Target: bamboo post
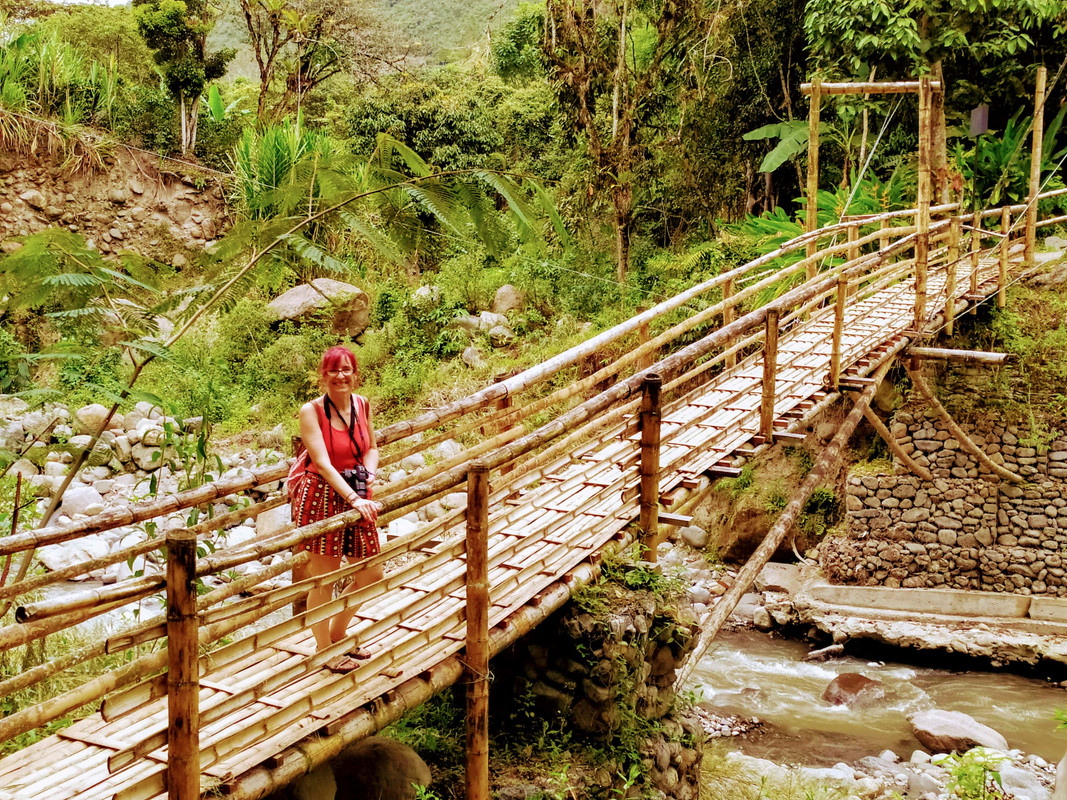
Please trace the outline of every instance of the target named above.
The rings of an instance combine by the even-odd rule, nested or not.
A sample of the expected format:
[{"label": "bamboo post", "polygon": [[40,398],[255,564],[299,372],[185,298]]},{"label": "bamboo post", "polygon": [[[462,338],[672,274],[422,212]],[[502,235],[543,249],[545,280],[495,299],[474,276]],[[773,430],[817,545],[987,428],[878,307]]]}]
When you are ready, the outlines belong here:
[{"label": "bamboo post", "polygon": [[[639,346],[646,344],[650,341],[650,328],[647,320],[641,323],[638,330],[638,334]],[[636,369],[640,371],[648,368],[653,364],[652,353],[648,352],[639,357],[636,364]],[[639,315],[648,310],[642,306],[638,306],[635,312]]]},{"label": "bamboo post", "polygon": [[880,230],[881,234],[879,244],[880,250],[885,250],[890,246],[891,240],[890,230],[891,228],[891,219],[887,218],[883,218],[880,225]]},{"label": "bamboo post", "polygon": [[775,395],[776,361],[780,310],[776,308],[769,308],[767,312],[766,325],[766,332],[764,344],[764,365],[762,383],[762,396],[760,410],[760,433],[769,443],[773,443],[773,426]]},{"label": "bamboo post", "polygon": [[920,335],[925,326],[931,195],[931,166],[932,138],[931,121],[932,95],[930,79],[927,75],[920,80],[919,103],[919,142],[918,165],[917,216],[917,235],[915,245],[915,329]]},{"label": "bamboo post", "polygon": [[642,398],[640,414],[641,442],[640,483],[640,511],[639,524],[647,551],[645,558],[653,562],[657,561],[660,466],[660,451],[661,417],[660,399],[662,380],[660,375],[653,373],[646,376],[642,383]]},{"label": "bamboo post", "polygon": [[[817,213],[818,204],[817,193],[819,170],[818,154],[821,92],[821,79],[812,80],[809,119],[808,162],[806,201],[806,219],[805,232],[810,233],[818,228]],[[806,246],[806,254],[810,259],[817,251],[817,241],[813,238]],[[812,261],[806,268],[807,279],[811,280],[817,274],[817,265]]]},{"label": "bamboo post", "polygon": [[181,529],[167,532],[167,623],[168,657],[167,688],[168,696],[168,760],[167,773],[168,797],[172,800],[200,800],[200,788],[198,627],[195,577],[197,535]]},{"label": "bamboo post", "polygon": [[489,656],[488,635],[489,586],[488,581],[488,542],[489,466],[480,460],[472,463],[468,472],[468,494],[466,536],[466,586],[467,608],[466,669],[467,677],[466,708],[466,764],[465,779],[467,800],[489,800],[488,737]]},{"label": "bamboo post", "polygon": [[[724,308],[723,315],[723,323],[724,327],[731,324],[736,319],[736,309],[731,303]],[[723,287],[723,299],[724,303],[728,302],[733,296],[735,289],[735,282],[732,277],[726,281]],[[731,369],[736,367],[737,361],[736,353],[731,353],[726,356],[725,369]]]},{"label": "bamboo post", "polygon": [[960,217],[956,215],[951,218],[946,273],[946,300],[944,312],[945,326],[945,332],[947,336],[951,336],[953,332],[955,313],[955,301],[957,289],[957,273],[960,254],[960,239],[962,224]]},{"label": "bamboo post", "polygon": [[850,246],[847,252],[847,258],[849,262],[853,262],[859,259],[860,255],[860,248],[855,244],[859,238],[859,226],[855,225],[848,228],[847,239]]},{"label": "bamboo post", "polygon": [[1001,217],[1001,227],[1002,239],[1000,243],[1000,248],[998,264],[997,301],[997,307],[1003,309],[1006,305],[1007,278],[1010,243],[1011,221],[1011,213],[1008,207],[1003,207]]},{"label": "bamboo post", "polygon": [[1035,93],[1035,109],[1032,132],[1032,156],[1026,217],[1024,261],[1027,268],[1034,267],[1034,254],[1036,242],[1036,227],[1038,212],[1038,196],[1040,189],[1040,181],[1043,140],[1043,126],[1047,69],[1042,65],[1037,71]]},{"label": "bamboo post", "polygon": [[836,391],[839,387],[841,356],[841,342],[843,331],[844,314],[848,291],[848,280],[841,276],[837,281],[835,313],[829,383]]},{"label": "bamboo post", "polygon": [[[971,237],[971,248],[970,252],[971,260],[971,267],[969,288],[969,292],[972,296],[977,295],[980,263],[981,237],[981,217],[977,213],[973,215]],[[972,315],[977,313],[977,304],[972,304],[970,311]]]}]

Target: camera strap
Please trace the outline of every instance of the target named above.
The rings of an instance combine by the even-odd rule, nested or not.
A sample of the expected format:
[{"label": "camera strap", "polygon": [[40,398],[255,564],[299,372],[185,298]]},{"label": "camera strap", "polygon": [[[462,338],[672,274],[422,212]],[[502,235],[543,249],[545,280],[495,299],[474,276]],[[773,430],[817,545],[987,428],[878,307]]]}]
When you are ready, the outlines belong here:
[{"label": "camera strap", "polygon": [[[363,460],[363,452],[361,447],[355,436],[355,430],[357,418],[357,405],[353,395],[350,399],[350,417],[347,430],[349,439],[352,445],[355,449],[355,455],[358,463],[362,464]],[[343,422],[343,416],[328,395],[324,395],[324,407],[326,419],[330,429],[330,438],[332,438],[331,408],[336,412],[340,420]],[[330,450],[328,444],[326,449]]]}]

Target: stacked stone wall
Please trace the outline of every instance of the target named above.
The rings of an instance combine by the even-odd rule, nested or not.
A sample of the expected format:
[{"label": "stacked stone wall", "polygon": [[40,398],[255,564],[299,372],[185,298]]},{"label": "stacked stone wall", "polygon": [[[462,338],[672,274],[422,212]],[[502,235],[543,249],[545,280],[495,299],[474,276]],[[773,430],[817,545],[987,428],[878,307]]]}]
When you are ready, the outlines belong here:
[{"label": "stacked stone wall", "polygon": [[990,413],[962,426],[974,442],[995,462],[1027,479],[1023,485],[1001,480],[960,443],[933,413],[913,406],[895,414],[889,428],[905,452],[934,475],[933,482],[920,480],[896,461],[893,474],[853,475],[847,479],[847,535],[828,538],[818,548],[823,571],[831,581],[847,584],[898,587],[955,588],[1067,597],[1067,434],[1044,431],[1040,436],[1016,426],[995,423],[997,405],[1005,393],[987,369],[954,368],[942,375],[939,396],[962,420],[984,403]]}]

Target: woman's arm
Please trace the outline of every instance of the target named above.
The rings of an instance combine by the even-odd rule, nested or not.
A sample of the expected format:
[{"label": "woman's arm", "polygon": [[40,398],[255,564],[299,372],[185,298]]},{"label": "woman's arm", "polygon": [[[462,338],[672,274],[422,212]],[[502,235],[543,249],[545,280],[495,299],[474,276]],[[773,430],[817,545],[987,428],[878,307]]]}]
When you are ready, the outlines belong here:
[{"label": "woman's arm", "polygon": [[[367,519],[372,522],[376,520],[378,512],[377,504],[359,497],[355,491],[344,479],[331,462],[313,402],[309,402],[302,406],[299,415],[300,429],[302,440],[311,460],[323,479]],[[377,463],[377,452],[375,451],[375,463]]]}]

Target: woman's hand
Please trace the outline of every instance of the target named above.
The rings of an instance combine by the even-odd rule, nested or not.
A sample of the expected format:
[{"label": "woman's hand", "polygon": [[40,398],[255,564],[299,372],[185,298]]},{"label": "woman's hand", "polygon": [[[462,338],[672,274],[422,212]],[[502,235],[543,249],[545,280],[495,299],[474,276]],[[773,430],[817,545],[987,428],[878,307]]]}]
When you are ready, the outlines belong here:
[{"label": "woman's hand", "polygon": [[380,508],[379,504],[373,501],[361,498],[354,491],[349,499],[350,506],[359,512],[364,519],[372,523],[376,522]]}]

